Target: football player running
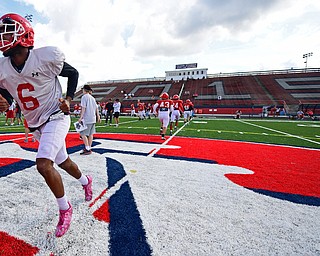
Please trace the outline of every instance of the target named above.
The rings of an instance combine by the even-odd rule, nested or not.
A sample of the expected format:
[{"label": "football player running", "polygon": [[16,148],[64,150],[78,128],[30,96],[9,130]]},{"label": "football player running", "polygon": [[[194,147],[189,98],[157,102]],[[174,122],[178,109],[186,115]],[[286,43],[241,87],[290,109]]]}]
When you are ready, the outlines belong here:
[{"label": "football player running", "polygon": [[176,93],[172,98],[173,103],[173,107],[174,109],[171,115],[170,126],[170,135],[172,135],[173,129],[173,123],[175,123],[174,129],[176,130],[178,126],[178,123],[181,113],[183,113],[183,102]]},{"label": "football player running", "polygon": [[[43,177],[46,183],[56,198],[60,213],[59,220],[55,233],[56,237],[60,237],[64,235],[69,228],[72,217],[72,206],[65,193],[64,186],[61,176],[58,171],[53,167],[55,163],[80,182],[83,187],[85,194],[85,200],[89,202],[92,198],[92,177],[83,175],[77,165],[69,157],[66,150],[65,139],[70,127],[70,104],[77,86],[78,78],[78,71],[74,68],[65,62],[65,56],[57,47],[46,47],[33,49],[34,43],[34,31],[29,21],[17,14],[5,14],[0,19],[0,49],[5,57],[0,59],[0,111],[5,111],[12,100],[11,96],[17,101],[33,135],[39,141],[39,145],[36,157],[36,166],[38,171]],[[62,88],[57,77],[59,75],[68,78],[68,86],[65,100],[62,97]]]},{"label": "football player running", "polygon": [[168,93],[165,92],[160,95],[160,100],[158,100],[155,104],[153,108],[154,111],[152,112],[156,113],[156,111],[161,125],[160,130],[160,134],[162,139],[165,140],[165,136],[169,122],[170,118],[169,115],[173,110],[173,104],[172,100],[169,99],[169,97]]}]

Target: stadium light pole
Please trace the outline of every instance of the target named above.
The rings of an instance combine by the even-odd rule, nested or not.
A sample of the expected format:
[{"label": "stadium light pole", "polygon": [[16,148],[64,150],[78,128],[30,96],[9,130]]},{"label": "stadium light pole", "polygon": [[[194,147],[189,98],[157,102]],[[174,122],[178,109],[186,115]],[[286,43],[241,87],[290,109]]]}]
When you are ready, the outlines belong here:
[{"label": "stadium light pole", "polygon": [[311,57],[313,54],[313,52],[308,53],[304,54],[303,53],[303,58],[306,59],[304,63],[305,63],[305,69],[307,70],[308,57]]}]

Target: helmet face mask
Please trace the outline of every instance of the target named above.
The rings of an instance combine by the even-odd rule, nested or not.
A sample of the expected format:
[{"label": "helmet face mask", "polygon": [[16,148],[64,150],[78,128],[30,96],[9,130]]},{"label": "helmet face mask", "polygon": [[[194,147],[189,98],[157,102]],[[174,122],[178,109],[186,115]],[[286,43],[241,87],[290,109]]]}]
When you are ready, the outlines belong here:
[{"label": "helmet face mask", "polygon": [[15,14],[5,14],[0,19],[0,49],[3,53],[13,48],[18,45],[25,47],[29,47],[27,48],[33,47],[34,39],[34,32],[30,23],[24,18],[19,15]]}]

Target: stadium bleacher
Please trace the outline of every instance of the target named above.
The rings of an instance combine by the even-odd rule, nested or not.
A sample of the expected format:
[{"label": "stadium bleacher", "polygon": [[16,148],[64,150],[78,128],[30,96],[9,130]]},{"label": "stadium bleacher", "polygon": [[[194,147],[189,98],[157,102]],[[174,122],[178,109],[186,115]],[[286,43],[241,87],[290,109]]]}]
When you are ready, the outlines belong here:
[{"label": "stadium bleacher", "polygon": [[[198,113],[207,114],[233,114],[237,109],[241,109],[244,114],[261,114],[262,108],[266,106],[284,107],[287,112],[294,112],[298,110],[301,105],[308,106],[307,109],[312,109],[314,113],[319,115],[320,101],[320,69],[308,69],[294,70],[290,69],[273,71],[237,73],[210,75],[206,78],[202,79],[190,79],[178,81],[167,81],[163,78],[140,79],[93,82],[88,83],[93,89],[93,96],[100,102],[104,102],[111,98],[119,98],[122,103],[123,109],[128,109],[131,103],[136,104],[137,100],[139,99],[146,103],[154,103],[162,92],[167,92],[171,95],[178,94],[182,100],[191,99],[195,105]],[[74,99],[74,103],[79,103],[83,91],[79,90],[76,94]]]}]

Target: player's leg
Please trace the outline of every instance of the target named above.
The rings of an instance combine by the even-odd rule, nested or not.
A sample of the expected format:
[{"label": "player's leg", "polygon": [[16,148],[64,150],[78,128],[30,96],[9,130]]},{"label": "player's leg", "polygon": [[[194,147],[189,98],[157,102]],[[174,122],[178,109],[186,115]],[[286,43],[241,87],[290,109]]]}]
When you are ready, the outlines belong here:
[{"label": "player's leg", "polygon": [[119,123],[119,112],[115,112],[114,115],[115,126],[118,127]]},{"label": "player's leg", "polygon": [[66,160],[59,164],[59,167],[66,171],[67,173],[76,179],[80,182],[85,192],[85,199],[86,201],[90,201],[92,198],[92,177],[89,175],[85,176],[80,170],[77,164],[71,160],[69,156],[68,156]]},{"label": "player's leg", "polygon": [[170,127],[169,125],[170,129],[170,135],[172,135],[173,128],[174,116],[174,112],[173,112],[170,119]]},{"label": "player's leg", "polygon": [[88,138],[88,144],[90,148],[88,149],[91,151],[93,140],[93,134],[94,134],[96,133],[95,124],[90,124],[90,129],[89,134],[87,138]]},{"label": "player's leg", "polygon": [[162,132],[161,136],[164,141],[165,137],[165,136],[169,122],[170,118],[169,117],[169,113],[167,112],[163,112],[165,113],[161,113],[162,126],[163,130],[162,128]]},{"label": "player's leg", "polygon": [[86,155],[91,153],[90,149],[88,135],[89,137],[89,125],[87,125],[87,129],[84,130],[80,132],[81,137],[84,144],[84,148],[82,152],[79,154],[83,155]]},{"label": "player's leg", "polygon": [[109,115],[109,111],[106,111],[105,120],[107,126]]},{"label": "player's leg", "polygon": [[[66,157],[68,158],[61,163],[57,165],[64,170],[70,175],[79,181],[83,188],[85,193],[85,201],[89,201],[92,200],[92,178],[90,175],[84,176],[86,175],[82,174],[77,164],[71,160],[69,156]],[[63,235],[67,231],[69,227],[71,222],[72,212],[72,207],[70,203],[71,202],[68,202],[69,208],[66,210],[61,210],[60,205],[62,202],[66,201],[66,196],[61,197],[57,198],[57,201],[59,205],[60,211],[60,216],[58,224],[56,230],[56,236],[58,237]],[[64,147],[59,153],[57,157],[57,159],[58,159],[63,156],[67,155],[66,149]]]},{"label": "player's leg", "polygon": [[162,120],[161,113],[159,110],[158,114],[158,118],[160,123],[160,135],[162,135],[163,129],[163,125]]},{"label": "player's leg", "polygon": [[[70,126],[70,117],[62,115],[60,119],[53,120],[44,125],[38,130],[34,134],[39,141],[39,146],[36,158],[37,171],[44,177],[46,183],[56,198],[60,214],[59,220],[56,231],[56,236],[58,237],[63,235],[68,229],[70,225],[72,217],[72,207],[65,194],[64,187],[61,176],[60,175],[53,165],[58,155],[64,162],[68,157],[65,147],[65,138]],[[75,174],[76,178],[80,178],[81,174],[80,172]]]},{"label": "player's leg", "polygon": [[177,118],[175,122],[175,126],[174,129],[176,130],[178,128],[179,116],[177,116]]},{"label": "player's leg", "polygon": [[72,161],[68,155],[65,144],[64,145],[58,153],[56,157],[55,162],[58,166],[64,170],[70,175],[79,181],[83,187],[85,191],[85,200],[89,202],[92,198],[92,187],[91,189],[92,181],[92,177],[89,175],[85,176],[80,170],[77,164],[73,161]]},{"label": "player's leg", "polygon": [[173,131],[173,123],[174,122],[170,121],[170,135],[172,135]]},{"label": "player's leg", "polygon": [[64,187],[61,176],[58,172],[53,166],[53,162],[51,160],[44,158],[37,158],[36,163],[38,172],[42,175],[46,183],[54,195],[56,199],[59,209],[59,220],[56,229],[55,236],[59,237],[65,234],[69,228],[71,222],[72,216],[72,207],[65,194]]},{"label": "player's leg", "polygon": [[90,150],[91,150],[93,139],[93,134],[90,134],[88,137],[88,144],[90,148]]},{"label": "player's leg", "polygon": [[36,160],[36,164],[38,172],[42,175],[45,180],[46,183],[56,198],[60,198],[64,196],[64,188],[60,174],[57,171],[53,166],[53,162],[49,159],[43,158],[37,158]]}]

